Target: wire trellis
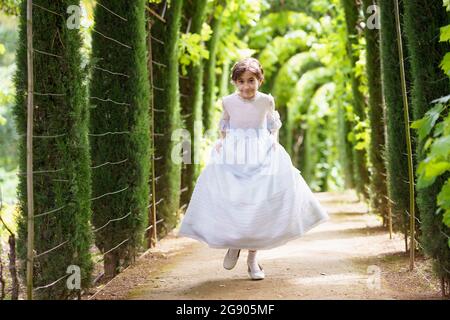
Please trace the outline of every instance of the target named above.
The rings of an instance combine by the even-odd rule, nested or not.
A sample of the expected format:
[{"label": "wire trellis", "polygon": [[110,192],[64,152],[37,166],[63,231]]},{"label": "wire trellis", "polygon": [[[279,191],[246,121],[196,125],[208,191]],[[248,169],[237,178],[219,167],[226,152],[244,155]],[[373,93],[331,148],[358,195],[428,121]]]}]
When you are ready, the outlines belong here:
[{"label": "wire trellis", "polygon": [[[122,106],[130,107],[131,103],[117,101],[108,97],[103,97],[89,96],[90,99]],[[92,28],[92,32],[94,32],[106,39],[128,49],[133,50],[131,46],[111,37],[100,31]],[[132,212],[131,211],[118,218],[114,218],[109,220],[102,226],[93,230],[93,234],[106,228],[110,223],[121,221],[130,216]],[[130,134],[130,131],[110,131],[101,133],[87,133],[91,137],[104,137],[110,135],[115,135]],[[66,240],[52,248],[38,254],[34,253],[33,256],[36,260],[62,247],[70,241]],[[130,78],[130,75],[120,72],[112,71],[98,65],[94,64],[93,68],[114,76],[121,76]],[[118,161],[107,161],[98,165],[92,165],[89,169],[97,169],[105,166],[122,164],[128,161],[128,158]],[[68,205],[64,205],[59,207],[33,216],[34,219],[63,211]],[[58,134],[34,135],[31,138],[53,139],[66,137],[68,133],[62,133]],[[48,284],[34,288],[33,291],[36,291],[52,287],[64,279],[69,276],[69,273]],[[99,196],[93,197],[88,201],[94,201],[110,195],[114,195],[123,192],[129,188],[128,186],[118,190],[105,193]],[[63,168],[58,169],[52,169],[32,171],[32,174],[52,174],[66,171]],[[42,50],[33,48],[33,52],[55,58],[64,59],[64,57],[60,55]],[[98,5],[113,15],[113,16],[126,22],[129,21],[101,3],[97,2]],[[32,2],[32,6],[58,16],[64,19],[64,15]],[[65,97],[65,93],[34,92],[32,94],[38,96],[44,96]],[[159,15],[146,5],[146,9],[165,23],[164,16],[167,6],[167,2],[165,2],[162,15]],[[130,240],[129,237],[102,254],[102,261],[105,255],[117,249]],[[167,68],[167,65],[157,61],[152,61],[155,65]],[[151,36],[152,39],[164,46],[164,41]],[[162,160],[162,156],[158,157],[152,156],[153,161]],[[163,136],[163,133],[153,133],[152,136]],[[161,198],[154,205],[159,205],[165,198]],[[154,226],[150,224],[144,231],[150,230]],[[70,181],[63,179],[52,179],[55,181]],[[165,110],[159,110],[154,108],[154,111],[161,112],[165,112]],[[28,173],[20,172],[17,175],[25,175]],[[153,87],[156,91],[165,89]],[[156,222],[157,224],[165,220],[161,219]],[[162,176],[155,177],[155,182]],[[22,134],[21,137],[27,137],[27,134]],[[29,91],[24,90],[27,96]],[[153,205],[151,204],[146,209]]]}]

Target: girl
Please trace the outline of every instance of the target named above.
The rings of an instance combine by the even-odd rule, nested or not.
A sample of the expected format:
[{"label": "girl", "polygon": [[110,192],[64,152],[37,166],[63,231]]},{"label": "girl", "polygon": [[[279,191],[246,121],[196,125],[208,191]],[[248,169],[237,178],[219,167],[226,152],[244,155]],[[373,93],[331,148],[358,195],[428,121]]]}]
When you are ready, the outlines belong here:
[{"label": "girl", "polygon": [[228,248],[223,263],[224,268],[230,270],[236,265],[241,249],[248,249],[247,263],[249,277],[254,280],[264,279],[265,275],[262,267],[256,260],[257,250],[274,248],[299,237],[318,224],[328,220],[328,215],[320,205],[303,179],[298,169],[293,166],[290,156],[278,142],[278,131],[282,125],[279,114],[275,109],[274,97],[258,91],[264,79],[264,73],[259,61],[253,58],[247,58],[238,62],[233,66],[231,79],[236,88],[234,93],[222,98],[222,115],[219,123],[220,137],[211,150],[208,163],[198,178],[190,201],[182,222],[178,235],[190,237],[206,243],[212,248]]}]

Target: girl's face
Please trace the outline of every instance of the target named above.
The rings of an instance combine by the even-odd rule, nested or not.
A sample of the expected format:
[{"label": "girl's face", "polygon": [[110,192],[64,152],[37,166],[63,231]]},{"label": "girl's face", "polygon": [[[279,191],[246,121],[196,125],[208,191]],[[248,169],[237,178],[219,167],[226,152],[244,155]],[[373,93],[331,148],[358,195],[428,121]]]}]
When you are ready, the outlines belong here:
[{"label": "girl's face", "polygon": [[258,88],[259,88],[259,82],[255,74],[249,71],[245,71],[237,80],[235,84],[239,92],[240,96],[246,99],[250,99],[254,97]]}]

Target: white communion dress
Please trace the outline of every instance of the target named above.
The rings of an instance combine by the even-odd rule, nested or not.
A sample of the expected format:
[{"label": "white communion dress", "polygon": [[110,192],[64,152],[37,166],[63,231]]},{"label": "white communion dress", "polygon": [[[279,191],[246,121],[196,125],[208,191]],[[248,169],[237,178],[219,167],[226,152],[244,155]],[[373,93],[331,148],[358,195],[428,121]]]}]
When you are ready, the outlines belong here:
[{"label": "white communion dress", "polygon": [[226,138],[215,141],[222,144],[218,152],[214,145],[211,149],[209,160],[198,178],[179,230],[178,235],[192,238],[205,243],[212,248],[253,249],[257,250],[274,248],[301,236],[317,225],[328,220],[328,214],[321,206],[304,180],[298,169],[293,166],[290,156],[273,135],[282,125],[279,114],[275,109],[274,97],[258,91],[252,99],[244,99],[236,92],[222,98],[222,114],[219,125],[221,131],[226,131]]}]

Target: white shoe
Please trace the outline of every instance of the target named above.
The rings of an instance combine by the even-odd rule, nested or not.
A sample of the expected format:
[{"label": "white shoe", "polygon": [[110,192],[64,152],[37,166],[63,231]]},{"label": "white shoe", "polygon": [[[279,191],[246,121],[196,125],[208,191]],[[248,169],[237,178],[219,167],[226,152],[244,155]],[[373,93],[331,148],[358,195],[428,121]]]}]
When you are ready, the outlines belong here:
[{"label": "white shoe", "polygon": [[240,255],[240,249],[228,249],[223,261],[223,267],[228,270],[230,270],[234,268],[237,262]]},{"label": "white shoe", "polygon": [[263,269],[261,265],[258,262],[259,269],[257,270],[252,270],[249,264],[248,265],[248,273],[251,279],[254,280],[261,280],[265,278],[265,274]]}]

